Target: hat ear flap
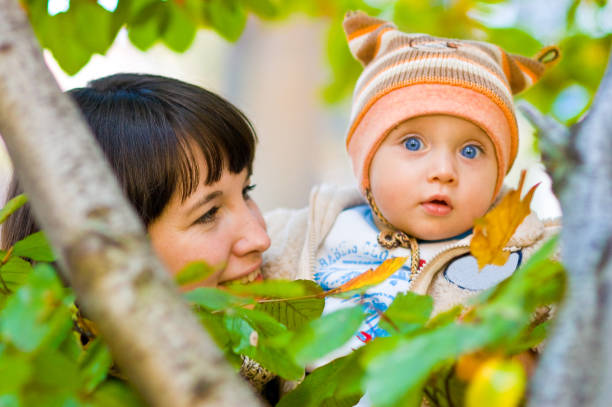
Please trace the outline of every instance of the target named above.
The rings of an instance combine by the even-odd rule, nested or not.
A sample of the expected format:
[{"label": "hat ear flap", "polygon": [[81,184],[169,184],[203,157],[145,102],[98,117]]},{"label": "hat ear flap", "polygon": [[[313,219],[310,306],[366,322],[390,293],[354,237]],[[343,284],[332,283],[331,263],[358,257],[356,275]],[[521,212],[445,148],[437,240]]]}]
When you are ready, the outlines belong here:
[{"label": "hat ear flap", "polygon": [[510,84],[511,89],[514,95],[527,89],[537,82],[542,76],[547,69],[555,65],[558,61],[560,57],[560,51],[558,47],[554,46],[544,47],[534,58],[513,54],[508,54],[502,51],[504,58],[504,70]]},{"label": "hat ear flap", "polygon": [[369,16],[359,11],[346,13],[343,24],[351,54],[365,66],[376,56],[380,43],[379,39],[382,33],[387,30],[396,28],[392,23]]}]

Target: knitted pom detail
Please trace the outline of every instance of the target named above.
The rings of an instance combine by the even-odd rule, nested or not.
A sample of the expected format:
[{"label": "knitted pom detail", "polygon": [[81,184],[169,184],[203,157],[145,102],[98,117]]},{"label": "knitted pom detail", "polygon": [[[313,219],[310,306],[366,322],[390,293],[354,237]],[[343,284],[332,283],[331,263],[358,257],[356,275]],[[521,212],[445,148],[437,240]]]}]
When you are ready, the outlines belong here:
[{"label": "knitted pom detail", "polygon": [[506,54],[509,64],[509,72],[506,72],[513,93],[516,94],[527,89],[539,81],[547,69],[555,65],[560,60],[560,49],[556,46],[548,46],[539,51],[533,58],[512,54]]},{"label": "knitted pom detail", "polygon": [[561,55],[560,50],[558,46],[548,46],[539,51],[537,55],[533,58],[546,65],[547,69],[555,65],[559,62]]},{"label": "knitted pom detail", "polygon": [[350,50],[354,57],[358,60],[365,66],[375,57],[379,47],[380,41],[380,36],[386,31],[397,28],[392,23],[372,17],[360,11],[350,11],[346,13],[343,25],[347,38]]}]

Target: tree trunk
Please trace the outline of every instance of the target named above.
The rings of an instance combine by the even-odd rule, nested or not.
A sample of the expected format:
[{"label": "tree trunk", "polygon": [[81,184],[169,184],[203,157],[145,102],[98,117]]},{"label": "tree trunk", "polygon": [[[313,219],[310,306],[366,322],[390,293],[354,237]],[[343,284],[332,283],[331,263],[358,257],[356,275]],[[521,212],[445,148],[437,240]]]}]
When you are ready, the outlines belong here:
[{"label": "tree trunk", "polygon": [[220,351],[205,332],[182,298],[153,252],[144,234],[144,228],[124,197],[108,165],[76,108],[69,98],[61,92],[47,68],[24,11],[17,0],[0,0],[0,128],[21,183],[29,198],[38,222],[46,232],[58,256],[66,277],[74,289],[81,307],[96,323],[120,368],[151,405],[166,406],[257,406],[261,404],[226,362]]},{"label": "tree trunk", "polygon": [[539,131],[543,156],[561,202],[563,213],[563,229],[561,235],[562,259],[568,273],[568,292],[556,318],[556,323],[535,376],[529,406],[573,407],[578,406],[600,407],[609,406],[612,401],[612,167],[612,53],[610,62],[590,111],[582,121],[568,129],[530,108],[523,109]]}]

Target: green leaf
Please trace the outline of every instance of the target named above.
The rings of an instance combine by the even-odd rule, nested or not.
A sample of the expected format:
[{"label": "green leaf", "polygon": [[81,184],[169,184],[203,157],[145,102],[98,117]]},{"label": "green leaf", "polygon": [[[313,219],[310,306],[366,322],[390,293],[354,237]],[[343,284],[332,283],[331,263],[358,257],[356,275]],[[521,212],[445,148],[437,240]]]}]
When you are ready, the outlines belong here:
[{"label": "green leaf", "polygon": [[137,393],[130,388],[126,382],[114,380],[107,380],[99,386],[96,390],[88,399],[88,405],[98,407],[124,407],[129,406],[133,407],[146,406],[143,400],[139,397]]},{"label": "green leaf", "polygon": [[13,255],[24,257],[35,261],[48,262],[53,262],[56,258],[43,232],[39,230],[39,232],[34,233],[19,241],[14,246]]},{"label": "green leaf", "polygon": [[317,295],[323,291],[320,286],[312,281],[308,280],[284,281],[280,280],[268,280],[260,283],[256,283],[247,285],[234,285],[229,289],[243,295],[246,294],[259,297],[284,298],[294,298],[283,300],[262,300],[258,302],[256,309],[267,313],[291,330],[296,330],[305,324],[321,315],[324,307],[324,298],[300,298]]},{"label": "green leaf", "polygon": [[259,17],[265,19],[270,19],[274,18],[278,16],[280,11],[279,6],[276,2],[269,0],[242,0],[242,4],[249,10],[256,14]]},{"label": "green leaf", "polygon": [[184,294],[184,297],[189,301],[209,310],[214,311],[226,309],[235,306],[240,306],[254,303],[253,299],[238,297],[216,288],[208,287],[199,287]]},{"label": "green leaf", "polygon": [[363,380],[365,376],[365,370],[360,363],[360,358],[363,352],[368,346],[364,346],[353,351],[350,355],[352,355],[351,359],[338,375],[337,386],[333,396],[338,399],[343,399],[350,398],[356,395],[362,396],[364,392],[363,389]]},{"label": "green leaf", "polygon": [[80,387],[85,393],[90,393],[106,379],[109,370],[113,362],[107,346],[97,337],[93,342],[89,343],[79,362],[79,377],[81,382]]},{"label": "green leaf", "polygon": [[[443,364],[463,353],[472,351],[499,338],[499,330],[492,330],[486,326],[477,326],[452,324],[395,343],[389,342],[373,342],[365,352],[360,361],[366,370],[365,382],[367,391],[374,405],[384,407],[394,405],[406,397],[413,398],[413,394],[419,393],[430,373]],[[389,348],[385,348],[389,343],[393,345]]]},{"label": "green leaf", "polygon": [[[296,406],[305,407],[318,407],[333,400],[339,382],[350,366],[354,365],[355,354],[353,353],[335,360],[312,371],[304,380],[301,384],[292,391],[284,396],[277,405],[277,407],[292,407]],[[354,398],[360,398],[361,394],[351,396]],[[346,397],[340,399],[345,401]],[[351,405],[357,404],[355,402]]]},{"label": "green leaf", "polygon": [[78,365],[64,355],[51,348],[46,348],[37,354],[34,360],[34,366],[35,372],[34,379],[35,385],[41,393],[48,392],[53,392],[74,394],[79,390],[78,369]]},{"label": "green leaf", "polygon": [[135,407],[146,406],[145,402],[139,397],[137,393],[128,386],[126,382],[115,380],[107,380],[99,386],[96,390],[88,399],[89,405],[97,407]]},{"label": "green leaf", "polygon": [[68,11],[53,16],[45,15],[37,20],[33,25],[37,36],[42,46],[48,49],[52,54],[59,65],[67,74],[72,75],[76,74],[90,59],[93,53],[86,46],[82,44],[76,30],[76,13]]},{"label": "green leaf", "polygon": [[[302,377],[304,369],[290,358],[288,358],[284,350],[270,346],[264,342],[265,335],[273,332],[282,333],[277,329],[284,330],[284,328],[271,318],[266,315],[261,313],[256,313],[263,315],[275,324],[276,328],[265,327],[261,332],[257,332],[246,319],[239,315],[226,315],[224,319],[226,329],[229,333],[233,352],[245,355],[258,362],[265,368],[274,372],[285,379],[296,380]],[[258,320],[258,328],[262,328],[260,324],[262,321]],[[250,319],[255,319],[252,314]],[[258,338],[260,334],[263,338]]]},{"label": "green leaf", "polygon": [[345,398],[340,399],[335,397],[331,397],[323,400],[320,405],[322,407],[351,407],[357,404],[363,395],[356,395]]},{"label": "green leaf", "polygon": [[267,313],[284,325],[289,329],[294,331],[302,327],[307,323],[319,317],[323,311],[325,302],[324,298],[310,298],[312,299],[294,300],[287,300],[272,302],[259,303],[255,309],[260,310]]},{"label": "green leaf", "polygon": [[236,283],[223,287],[230,292],[239,295],[247,295],[262,298],[292,298],[315,295],[323,292],[322,288],[312,281],[308,280],[296,280],[292,281],[280,280],[264,280],[248,284],[242,284]]},{"label": "green leaf", "polygon": [[0,395],[0,407],[19,407],[22,405],[21,404],[17,395],[15,394],[4,394]]},{"label": "green leaf", "polygon": [[72,298],[66,294],[53,269],[49,265],[42,264],[37,266],[30,276],[26,284],[19,288],[8,300],[5,307],[0,314],[0,331],[5,339],[10,341],[19,349],[26,352],[30,352],[40,347],[44,344],[49,347],[57,347],[70,332],[72,325],[69,308]]},{"label": "green leaf", "polygon": [[250,346],[244,349],[241,353],[260,363],[263,367],[277,374],[284,379],[289,380],[300,380],[304,374],[304,368],[293,361],[289,358],[286,357],[284,350],[274,348],[262,345],[256,347]]},{"label": "green leaf", "polygon": [[232,350],[236,353],[243,353],[248,348],[254,346],[251,339],[256,338],[255,329],[249,325],[249,323],[242,318],[234,315],[226,315],[223,320],[226,329],[229,334]]},{"label": "green leaf", "polygon": [[433,317],[428,321],[427,326],[429,328],[435,328],[450,324],[451,323],[456,320],[463,311],[465,307],[458,305],[448,310],[443,312],[442,312]]},{"label": "green leaf", "polygon": [[[427,383],[424,390],[424,394],[430,402],[429,405],[442,406],[464,406],[463,402],[467,383],[458,378],[455,372],[455,363],[448,363],[435,372]],[[417,405],[421,406],[419,398]],[[415,395],[420,397],[420,393]]]},{"label": "green leaf", "polygon": [[356,332],[363,321],[364,317],[363,311],[361,305],[342,309],[326,315],[318,319],[311,321],[296,332],[287,337],[290,343],[287,350],[299,364],[306,364],[322,357],[346,343]]},{"label": "green leaf", "polygon": [[248,322],[250,326],[258,332],[261,336],[266,338],[284,334],[287,330],[287,328],[269,315],[261,311],[245,309],[236,309],[232,311],[238,316]]},{"label": "green leaf", "polygon": [[21,394],[23,401],[23,405],[30,406],[78,406],[78,373],[77,364],[55,349],[48,347],[41,347],[32,361],[32,365],[34,373],[28,385],[27,390]]},{"label": "green leaf", "polygon": [[552,321],[548,320],[528,330],[522,337],[514,344],[509,345],[506,351],[510,354],[517,354],[530,349],[534,348],[542,342],[546,338],[550,328],[550,322]]},{"label": "green leaf", "polygon": [[217,31],[220,35],[229,41],[234,42],[238,40],[246,25],[247,19],[247,15],[237,0],[208,0],[207,14],[208,20],[213,29]]},{"label": "green leaf", "polygon": [[0,354],[0,377],[2,378],[0,381],[0,394],[11,393],[19,394],[21,390],[27,383],[33,373],[33,367],[31,362],[25,354],[16,352],[9,352],[5,351]]},{"label": "green leaf", "polygon": [[162,29],[162,23],[166,18],[167,10],[164,3],[160,3],[154,0],[136,1],[132,12],[132,16],[127,24],[128,32],[128,37],[133,44],[142,51],[146,51],[158,40],[161,35]]},{"label": "green leaf", "polygon": [[380,323],[380,327],[390,332],[394,332],[396,327],[400,333],[405,333],[414,331],[423,327],[428,320],[433,308],[433,301],[430,296],[420,295],[410,292],[398,294],[384,314],[393,324],[392,326],[386,319],[381,318]]},{"label": "green leaf", "polygon": [[0,277],[9,290],[14,291],[24,284],[33,269],[31,264],[27,261],[19,257],[11,256],[5,264],[0,267]]},{"label": "green leaf", "polygon": [[117,31],[113,29],[113,24],[112,13],[105,9],[96,2],[82,1],[72,1],[70,5],[69,14],[74,14],[73,20],[74,24],[74,39],[80,42],[89,53],[105,54],[113,42]]},{"label": "green leaf", "polygon": [[83,353],[83,347],[81,341],[81,337],[80,333],[73,329],[71,334],[67,336],[58,348],[58,350],[72,360],[77,362]]},{"label": "green leaf", "polygon": [[217,345],[225,354],[226,358],[235,368],[239,368],[242,362],[241,358],[233,351],[232,345],[231,336],[225,326],[224,315],[220,313],[211,314],[211,313],[205,310],[200,310],[195,312],[198,314],[201,323],[211,336]]},{"label": "green leaf", "polygon": [[212,274],[215,272],[215,269],[203,261],[195,261],[188,264],[176,274],[174,278],[176,283],[181,286],[184,285],[202,282]]},{"label": "green leaf", "polygon": [[184,52],[190,47],[196,35],[196,26],[194,21],[187,15],[185,11],[177,6],[173,3],[168,3],[168,21],[162,36],[164,43],[171,49],[177,52]]},{"label": "green leaf", "polygon": [[0,209],[0,224],[4,223],[8,217],[21,207],[26,203],[28,199],[24,194],[20,194],[8,201],[2,209]]}]

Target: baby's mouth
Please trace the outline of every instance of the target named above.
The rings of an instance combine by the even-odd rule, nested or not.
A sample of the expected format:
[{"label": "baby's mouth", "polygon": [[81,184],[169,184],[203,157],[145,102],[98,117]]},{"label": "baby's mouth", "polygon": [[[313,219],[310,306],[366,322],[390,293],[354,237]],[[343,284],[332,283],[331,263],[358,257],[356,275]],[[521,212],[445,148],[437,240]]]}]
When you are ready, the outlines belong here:
[{"label": "baby's mouth", "polygon": [[421,205],[427,213],[436,216],[443,216],[449,214],[453,208],[448,198],[444,197],[437,197],[437,196],[421,203]]}]

